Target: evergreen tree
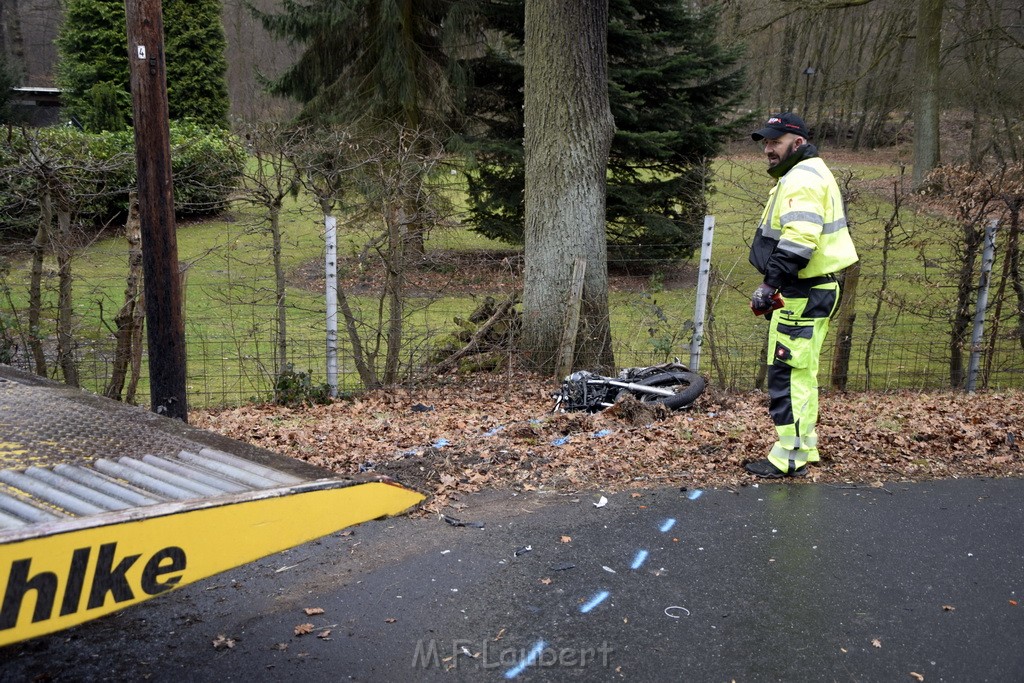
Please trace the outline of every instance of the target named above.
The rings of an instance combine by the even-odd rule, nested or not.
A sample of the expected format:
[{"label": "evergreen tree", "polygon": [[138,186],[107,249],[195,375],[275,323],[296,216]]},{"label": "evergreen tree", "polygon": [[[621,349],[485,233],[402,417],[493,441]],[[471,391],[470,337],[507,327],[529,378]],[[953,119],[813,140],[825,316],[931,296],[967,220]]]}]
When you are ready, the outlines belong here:
[{"label": "evergreen tree", "polygon": [[293,0],[283,0],[281,14],[253,12],[271,34],[305,46],[305,51],[293,66],[268,83],[270,92],[295,99],[304,105],[299,118],[309,121],[376,124],[387,122],[435,131],[442,130],[455,108],[458,79],[449,56],[465,27],[467,2],[455,0],[315,0],[305,5]]},{"label": "evergreen tree", "polygon": [[[65,110],[89,130],[116,130],[130,125],[132,114],[129,61],[124,0],[67,0],[57,42],[59,57],[57,72],[58,84],[62,87]],[[225,36],[220,17],[221,0],[165,0],[163,4],[169,111],[171,119],[189,119],[204,126],[226,126],[229,103],[226,84]]]},{"label": "evergreen tree", "polygon": [[[609,96],[616,129],[609,160],[606,209],[610,259],[622,261],[677,258],[690,255],[698,243],[706,208],[710,170],[708,162],[743,122],[729,122],[731,110],[742,98],[742,72],[736,66],[739,54],[714,42],[718,16],[713,10],[699,10],[677,0],[609,0]],[[469,178],[470,207],[476,230],[487,236],[515,243],[523,239],[522,21],[524,0],[497,0],[483,5],[487,25],[502,36],[492,41],[483,55],[467,62],[472,79],[467,106],[467,140],[478,165]]]},{"label": "evergreen tree", "polygon": [[222,19],[222,0],[164,0],[165,49],[167,56],[167,84],[170,118],[177,120],[190,120],[204,127],[227,127],[230,104],[226,80],[227,62],[225,56],[227,45]]}]

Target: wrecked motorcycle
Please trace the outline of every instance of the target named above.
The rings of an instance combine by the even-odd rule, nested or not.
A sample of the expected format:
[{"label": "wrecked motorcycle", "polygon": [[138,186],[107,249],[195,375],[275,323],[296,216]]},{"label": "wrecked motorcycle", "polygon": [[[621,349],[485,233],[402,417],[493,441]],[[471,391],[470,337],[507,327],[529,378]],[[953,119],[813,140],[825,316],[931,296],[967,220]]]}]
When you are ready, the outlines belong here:
[{"label": "wrecked motorcycle", "polygon": [[563,380],[559,393],[555,395],[556,401],[553,411],[577,411],[598,412],[613,405],[625,395],[630,395],[642,402],[659,403],[672,410],[680,410],[690,407],[707,387],[703,376],[691,371],[677,359],[671,362],[650,366],[627,368],[619,372],[618,378],[607,377],[587,371],[576,371]]}]

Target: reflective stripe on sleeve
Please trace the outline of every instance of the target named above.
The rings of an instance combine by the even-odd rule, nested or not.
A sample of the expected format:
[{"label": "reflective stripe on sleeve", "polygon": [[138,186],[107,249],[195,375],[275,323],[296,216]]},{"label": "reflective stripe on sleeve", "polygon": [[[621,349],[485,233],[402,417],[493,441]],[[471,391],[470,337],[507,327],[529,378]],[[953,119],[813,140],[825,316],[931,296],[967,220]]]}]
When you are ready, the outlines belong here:
[{"label": "reflective stripe on sleeve", "polygon": [[808,211],[793,211],[782,215],[780,218],[781,225],[786,225],[795,222],[805,222],[823,226],[824,220],[820,214]]},{"label": "reflective stripe on sleeve", "polygon": [[781,240],[778,245],[778,249],[799,256],[808,260],[813,256],[813,247],[798,244],[789,240]]}]

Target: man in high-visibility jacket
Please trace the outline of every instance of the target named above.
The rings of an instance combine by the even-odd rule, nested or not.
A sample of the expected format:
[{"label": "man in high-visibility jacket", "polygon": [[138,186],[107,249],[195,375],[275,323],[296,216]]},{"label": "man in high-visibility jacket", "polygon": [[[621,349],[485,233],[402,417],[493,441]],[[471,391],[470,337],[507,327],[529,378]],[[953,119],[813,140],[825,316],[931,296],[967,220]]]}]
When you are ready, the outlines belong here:
[{"label": "man in high-visibility jacket", "polygon": [[764,277],[751,298],[752,311],[769,316],[768,359],[769,410],[778,438],[765,459],[749,463],[744,468],[758,477],[775,478],[806,475],[807,464],[820,461],[817,438],[819,356],[832,318],[840,302],[840,290],[835,274],[859,260],[847,224],[843,200],[836,180],[809,141],[809,133],[804,122],[792,112],[771,116],[763,128],[752,133],[753,141],[763,141],[771,176],[776,179],[752,242],[749,261]]}]

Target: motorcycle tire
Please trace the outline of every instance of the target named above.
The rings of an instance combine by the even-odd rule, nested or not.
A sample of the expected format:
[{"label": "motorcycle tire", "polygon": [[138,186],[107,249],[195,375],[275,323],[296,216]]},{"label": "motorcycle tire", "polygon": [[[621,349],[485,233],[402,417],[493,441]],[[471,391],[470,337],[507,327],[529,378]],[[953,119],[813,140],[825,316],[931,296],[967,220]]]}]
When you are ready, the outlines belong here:
[{"label": "motorcycle tire", "polygon": [[643,402],[656,402],[661,403],[671,410],[677,410],[686,408],[693,404],[706,388],[706,383],[703,377],[697,373],[686,371],[670,371],[651,376],[641,380],[636,380],[634,384],[670,389],[676,393],[672,396],[665,396],[635,392],[630,392],[639,400]]}]

